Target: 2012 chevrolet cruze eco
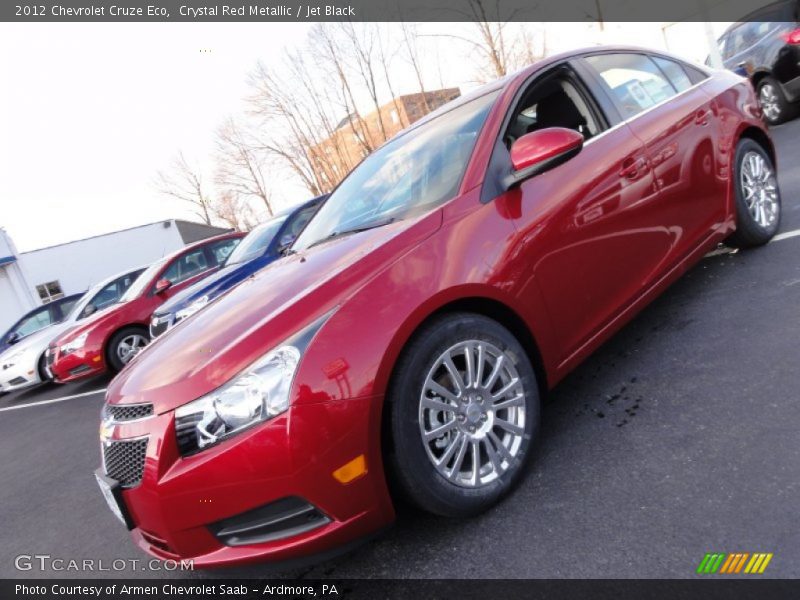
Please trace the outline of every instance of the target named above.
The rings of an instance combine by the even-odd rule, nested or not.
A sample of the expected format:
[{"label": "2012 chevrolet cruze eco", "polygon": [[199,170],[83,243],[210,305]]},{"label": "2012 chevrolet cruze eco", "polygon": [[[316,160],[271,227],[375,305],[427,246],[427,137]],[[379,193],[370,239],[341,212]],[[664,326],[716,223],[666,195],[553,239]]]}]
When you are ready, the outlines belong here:
[{"label": "2012 chevrolet cruze eco", "polygon": [[520,477],[538,432],[541,395],[722,239],[739,246],[763,245],[777,231],[780,214],[774,151],[750,84],[732,73],[710,71],[655,52],[626,48],[605,48],[556,56],[480,89],[440,109],[378,149],[343,181],[296,241],[293,254],[269,266],[196,315],[186,319],[133,360],[109,386],[101,429],[103,466],[96,474],[112,509],[131,529],[137,545],[158,557],[193,558],[198,567],[264,559],[282,560],[329,550],[381,529],[395,518],[389,487],[424,509],[444,516],[473,516],[504,497]]}]

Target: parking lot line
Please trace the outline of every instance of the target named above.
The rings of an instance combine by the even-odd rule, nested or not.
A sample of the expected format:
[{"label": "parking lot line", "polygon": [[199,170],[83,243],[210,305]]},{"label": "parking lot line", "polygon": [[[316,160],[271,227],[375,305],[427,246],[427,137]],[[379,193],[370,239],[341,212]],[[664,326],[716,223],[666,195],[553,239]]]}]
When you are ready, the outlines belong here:
[{"label": "parking lot line", "polygon": [[98,394],[106,391],[106,388],[63,397],[45,400],[38,402],[34,402],[8,407],[0,408],[0,412],[10,411],[30,407],[40,406],[50,404],[71,400]]},{"label": "parking lot line", "polygon": [[788,231],[777,235],[773,237],[770,243],[775,242],[794,237],[800,236],[800,229],[796,229],[794,230]]}]

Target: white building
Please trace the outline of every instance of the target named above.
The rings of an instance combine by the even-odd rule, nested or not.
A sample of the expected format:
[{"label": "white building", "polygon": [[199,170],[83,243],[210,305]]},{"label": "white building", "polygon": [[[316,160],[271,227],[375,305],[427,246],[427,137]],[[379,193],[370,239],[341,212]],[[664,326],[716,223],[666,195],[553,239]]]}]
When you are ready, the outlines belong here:
[{"label": "white building", "polygon": [[38,301],[34,293],[28,285],[18,259],[18,255],[13,242],[4,229],[0,228],[0,334],[8,328],[17,318],[37,305]]},{"label": "white building", "polygon": [[96,282],[122,271],[148,265],[158,259],[186,245],[224,232],[228,230],[203,224],[173,219],[149,224],[18,254],[11,239],[4,230],[0,229],[0,334],[23,314],[36,306],[62,296],[83,292]]}]

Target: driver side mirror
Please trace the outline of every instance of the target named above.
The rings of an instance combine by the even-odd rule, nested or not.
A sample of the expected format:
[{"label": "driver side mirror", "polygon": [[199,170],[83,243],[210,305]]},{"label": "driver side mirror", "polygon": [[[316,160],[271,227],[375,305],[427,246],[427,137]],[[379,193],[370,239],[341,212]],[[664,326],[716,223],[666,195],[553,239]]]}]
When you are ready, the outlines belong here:
[{"label": "driver side mirror", "polygon": [[510,152],[512,167],[512,172],[504,178],[504,186],[507,190],[527,179],[545,172],[567,161],[579,153],[582,148],[584,140],[583,135],[574,130],[560,127],[553,127],[532,132],[522,136],[513,143]]},{"label": "driver side mirror", "polygon": [[96,312],[97,308],[93,303],[88,303],[82,312],[82,317],[87,317]]},{"label": "driver side mirror", "polygon": [[12,345],[16,343],[20,340],[20,335],[17,331],[13,331],[15,332],[10,333],[6,341],[10,345]]},{"label": "driver side mirror", "polygon": [[172,282],[168,279],[159,279],[155,286],[155,294],[161,294],[165,291],[172,286]]}]

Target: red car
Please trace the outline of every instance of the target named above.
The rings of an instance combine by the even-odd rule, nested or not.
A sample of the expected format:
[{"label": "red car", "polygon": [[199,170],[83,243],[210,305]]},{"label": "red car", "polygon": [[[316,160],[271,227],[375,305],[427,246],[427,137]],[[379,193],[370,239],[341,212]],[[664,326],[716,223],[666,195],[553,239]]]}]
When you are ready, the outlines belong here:
[{"label": "red car", "polygon": [[333,549],[379,530],[394,520],[393,496],[400,495],[431,513],[453,517],[471,516],[492,506],[518,482],[538,433],[541,396],[719,241],[746,247],[766,243],[778,228],[780,209],[774,151],[750,83],[730,72],[713,72],[660,53],[628,48],[607,48],[557,55],[456,100],[412,126],[369,156],[340,184],[294,244],[292,252],[173,329],[119,375],[109,386],[101,430],[103,466],[96,475],[110,506],[142,549],[158,557],[193,559],[197,567],[294,558]]},{"label": "red car", "polygon": [[150,341],[148,327],[150,318],[154,310],[174,294],[216,271],[245,234],[236,232],[213,237],[185,247],[159,260],[144,271],[121,298],[119,302],[83,321],[80,326],[70,329],[52,342],[47,352],[48,367],[56,382],[63,383],[99,374],[108,370],[116,373]]}]

